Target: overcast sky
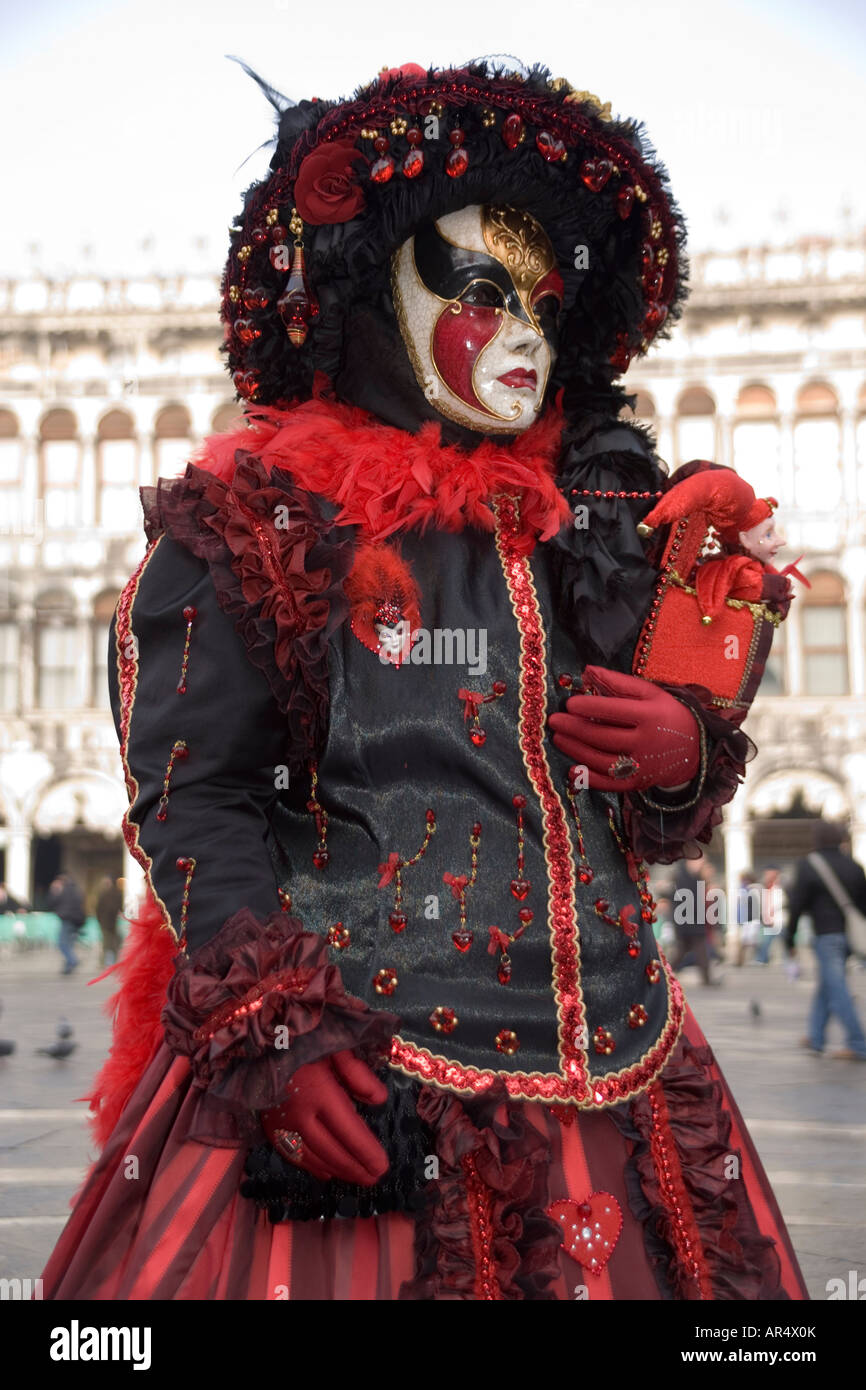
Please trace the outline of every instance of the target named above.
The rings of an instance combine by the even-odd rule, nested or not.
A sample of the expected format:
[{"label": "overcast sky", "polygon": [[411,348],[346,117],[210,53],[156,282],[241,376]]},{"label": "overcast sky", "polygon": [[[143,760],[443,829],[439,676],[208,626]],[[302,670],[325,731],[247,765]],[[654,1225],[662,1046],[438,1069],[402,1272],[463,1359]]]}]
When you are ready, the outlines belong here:
[{"label": "overcast sky", "polygon": [[346,95],[381,68],[409,61],[442,65],[493,52],[545,63],[578,87],[594,91],[620,114],[640,117],[664,162],[689,224],[692,250],[772,241],[866,227],[866,184],[862,143],[866,102],[866,6],[858,0],[753,0],[735,4],[702,0],[618,0],[589,5],[585,0],[422,0],[390,6],[333,0],[113,0],[0,0],[0,272],[174,268],[219,268],[242,189],[265,169],[268,153],[255,149],[272,134],[272,111],[256,86],[224,55],[237,54],[290,97]]}]

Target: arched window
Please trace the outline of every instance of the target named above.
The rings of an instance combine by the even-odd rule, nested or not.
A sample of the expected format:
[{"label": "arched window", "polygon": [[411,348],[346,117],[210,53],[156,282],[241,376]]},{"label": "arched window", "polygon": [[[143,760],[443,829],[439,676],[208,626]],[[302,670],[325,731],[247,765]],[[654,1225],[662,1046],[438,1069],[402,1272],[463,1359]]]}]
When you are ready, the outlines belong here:
[{"label": "arched window", "polygon": [[22,452],[18,421],[12,410],[0,409],[0,533],[10,533],[20,529],[23,521],[21,513],[22,497],[21,487],[22,479]]},{"label": "arched window", "polygon": [[74,709],[82,703],[80,675],[82,665],[81,634],[75,620],[74,602],[66,591],[56,590],[41,594],[37,599],[36,612],[37,706],[43,709],[60,710]]},{"label": "arched window", "polygon": [[211,431],[216,434],[227,433],[241,428],[244,423],[244,415],[241,406],[234,402],[227,402],[216,409],[213,414],[211,424]]},{"label": "arched window", "polygon": [[157,414],[155,425],[155,450],[157,475],[161,477],[174,477],[182,472],[192,450],[191,437],[191,422],[189,412],[183,405],[174,404],[165,407]]},{"label": "arched window", "polygon": [[782,484],[780,460],[780,439],[775,394],[763,385],[747,385],[740,391],[736,405],[736,418],[733,430],[733,464],[737,472],[752,485],[759,496],[774,495],[783,503],[792,500],[781,496]]},{"label": "arched window", "polygon": [[141,516],[137,489],[138,455],[133,420],[127,412],[120,410],[111,410],[101,419],[98,430],[99,498],[99,516],[103,528],[114,533],[129,534],[139,529]]},{"label": "arched window", "polygon": [[848,670],[846,604],[844,586],[838,575],[826,570],[809,575],[811,588],[803,591],[799,599],[802,640],[804,693],[811,695],[840,695],[849,693]]},{"label": "arched window", "polygon": [[677,405],[676,432],[676,461],[679,465],[698,458],[713,461],[716,453],[715,432],[715,400],[704,388],[692,387],[683,392]]},{"label": "arched window", "polygon": [[48,412],[40,424],[40,456],[41,494],[44,500],[45,526],[50,529],[71,529],[80,525],[81,505],[80,450],[76,417],[70,410],[58,408]]},{"label": "arched window", "polygon": [[92,708],[109,710],[108,685],[109,631],[118,596],[116,590],[104,590],[93,599],[91,626],[91,685],[89,702]]},{"label": "arched window", "polygon": [[823,383],[813,383],[802,388],[797,397],[794,436],[795,503],[802,512],[833,512],[843,503],[843,487],[837,398],[832,389]]}]

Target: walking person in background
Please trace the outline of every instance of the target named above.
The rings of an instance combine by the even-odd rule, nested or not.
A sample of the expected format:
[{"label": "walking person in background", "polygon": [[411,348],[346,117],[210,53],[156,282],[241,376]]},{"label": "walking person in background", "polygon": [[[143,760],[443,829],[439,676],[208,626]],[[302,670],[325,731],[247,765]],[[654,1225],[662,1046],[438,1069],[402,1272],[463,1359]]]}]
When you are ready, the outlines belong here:
[{"label": "walking person in background", "polygon": [[755,955],[756,964],[768,965],[773,943],[784,930],[787,917],[787,903],[786,896],[781,884],[779,869],[771,865],[763,872],[760,899],[761,906],[759,939]]},{"label": "walking person in background", "polygon": [[759,942],[761,921],[761,894],[754,870],[749,869],[741,872],[736,904],[737,940],[735,963],[738,968],[744,966],[749,954]]},{"label": "walking person in background", "polygon": [[101,881],[96,906],[96,916],[100,929],[102,942],[101,965],[104,967],[115,963],[119,947],[117,919],[123,908],[123,898],[119,881],[106,876]]},{"label": "walking person in background", "polygon": [[676,973],[687,964],[695,964],[700,969],[704,985],[718,984],[710,975],[709,936],[706,905],[708,887],[712,882],[712,867],[702,854],[699,859],[683,860],[676,866],[673,921],[676,935],[676,947],[671,955],[670,964]]},{"label": "walking person in background", "polygon": [[82,892],[70,875],[62,873],[50,885],[48,900],[48,909],[56,913],[60,921],[60,929],[58,946],[64,960],[63,975],[71,974],[79,963],[73,947],[78,934],[86,919]]},{"label": "walking person in background", "polygon": [[814,948],[818,967],[818,981],[810,1013],[807,1036],[801,1042],[816,1054],[824,1051],[826,1026],[834,1014],[845,1029],[847,1047],[830,1054],[839,1060],[866,1060],[866,1037],[846,980],[846,961],[851,949],[846,930],[845,907],[852,906],[861,913],[866,913],[866,876],[862,867],[840,848],[844,833],[839,826],[819,821],[814,835],[815,852],[801,860],[789,896],[789,916],[785,937],[789,954],[794,957],[797,927],[801,916],[808,915],[812,919]]}]

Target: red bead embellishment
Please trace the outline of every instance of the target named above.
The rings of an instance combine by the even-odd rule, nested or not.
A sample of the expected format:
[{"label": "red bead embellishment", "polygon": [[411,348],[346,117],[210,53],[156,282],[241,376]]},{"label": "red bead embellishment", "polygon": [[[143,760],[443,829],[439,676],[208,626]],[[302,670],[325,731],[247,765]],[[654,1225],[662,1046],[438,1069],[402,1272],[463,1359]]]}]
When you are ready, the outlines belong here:
[{"label": "red bead embellishment", "polygon": [[500,698],[507,692],[507,684],[502,681],[495,681],[489,694],[462,688],[458,692],[458,698],[463,702],[464,710],[464,722],[472,720],[469,735],[471,742],[476,746],[483,746],[487,737],[486,731],[481,727],[479,710],[481,706]]},{"label": "red bead embellishment", "polygon": [[549,131],[543,130],[536,135],[536,147],[545,160],[549,162],[555,162],[563,160],[566,154],[566,148],[563,141],[554,137]]},{"label": "red bead embellishment", "polygon": [[527,897],[531,887],[531,883],[527,880],[515,880],[511,880],[510,890],[515,899],[522,902]]},{"label": "red bead embellishment", "polygon": [[447,156],[445,165],[446,173],[450,178],[460,178],[465,172],[468,167],[469,159],[467,151],[461,147],[457,147],[452,149]]},{"label": "red bead embellishment", "polygon": [[590,191],[597,192],[604,188],[612,173],[612,166],[609,160],[603,159],[587,159],[582,162],[580,169],[581,180]]},{"label": "red bead embellishment", "polygon": [[615,201],[616,210],[619,216],[623,220],[627,220],[631,213],[635,198],[635,192],[633,187],[626,186],[621,188],[617,193]]},{"label": "red bead embellishment", "polygon": [[470,931],[453,931],[451,940],[458,951],[464,954],[469,950],[474,940],[474,934]]},{"label": "red bead embellishment", "polygon": [[670,1219],[672,1240],[679,1264],[695,1283],[701,1300],[712,1300],[714,1292],[698,1227],[684,1181],[675,1140],[671,1131],[669,1112],[662,1084],[656,1079],[648,1090],[652,1126],[650,1149],[662,1199]]},{"label": "red bead embellishment", "polygon": [[197,609],[191,605],[187,605],[181,612],[186,625],[186,629],[179,682],[177,686],[177,693],[185,694],[187,690],[187,680],[190,650],[192,627],[197,614]]},{"label": "red bead embellishment", "polygon": [[459,1022],[458,1017],[453,1009],[445,1006],[437,1006],[430,1016],[429,1021],[434,1030],[438,1033],[452,1034]]},{"label": "red bead embellishment", "polygon": [[645,1007],[641,1004],[637,1004],[631,1007],[628,1016],[628,1021],[630,1029],[636,1029],[645,1025],[648,1020],[649,1015]]},{"label": "red bead embellishment", "polygon": [[261,286],[255,286],[244,290],[242,296],[242,301],[245,308],[249,311],[266,308],[270,302],[270,295],[267,289]]},{"label": "red bead embellishment", "polygon": [[398,984],[398,977],[396,971],[391,968],[383,968],[378,971],[373,980],[374,989],[378,995],[389,996],[393,995]]},{"label": "red bead embellishment", "polygon": [[490,1190],[478,1174],[474,1157],[470,1153],[462,1159],[465,1178],[470,1234],[476,1272],[473,1291],[476,1301],[501,1301],[502,1295],[496,1272],[494,1248],[494,1231]]},{"label": "red bead embellishment", "polygon": [[188,758],[188,748],[185,740],[176,740],[170,753],[164,777],[162,793],[159,799],[156,819],[163,823],[167,818],[170,782],[175,762]]},{"label": "red bead embellishment", "polygon": [[176,859],[176,867],[178,871],[185,874],[185,881],[182,892],[180,917],[179,922],[179,944],[182,951],[186,949],[186,935],[191,884],[192,879],[196,866],[195,858],[183,856]]},{"label": "red bead embellishment", "polygon": [[469,735],[471,742],[478,747],[483,746],[486,741],[486,732],[479,724],[470,730]]},{"label": "red bead embellishment", "polygon": [[496,1050],[506,1056],[512,1056],[518,1051],[520,1044],[517,1034],[513,1030],[503,1029],[496,1035],[495,1042]]},{"label": "red bead embellishment", "polygon": [[408,919],[403,909],[403,870],[417,864],[426,853],[437,827],[435,812],[429,808],[425,814],[426,829],[421,846],[411,858],[403,860],[398,854],[392,852],[386,861],[379,865],[380,878],[378,888],[385,887],[393,878],[395,885],[395,894],[394,909],[389,916],[389,924],[394,932],[400,934],[406,929]]},{"label": "red bead embellishment", "polygon": [[342,922],[337,922],[329,927],[327,937],[329,945],[335,949],[342,950],[348,948],[351,939],[349,929],[344,926]]},{"label": "red bead embellishment", "polygon": [[645,969],[646,977],[650,984],[654,984],[658,983],[661,977],[661,964],[657,959],[653,959],[646,965]]},{"label": "red bead embellishment", "polygon": [[329,820],[327,811],[322,807],[318,800],[318,781],[317,768],[315,764],[310,764],[311,784],[311,795],[307,803],[307,808],[314,816],[319,843],[313,853],[312,859],[314,866],[319,870],[325,870],[330,860],[330,854],[327,848],[327,833]]},{"label": "red bead embellishment", "polygon": [[236,320],[234,327],[235,332],[242,343],[246,345],[258,339],[261,335],[261,329],[257,327],[253,320],[249,318],[240,318]]},{"label": "red bead embellishment", "polygon": [[577,875],[580,882],[585,886],[593,882],[594,872],[587,858],[580,814],[579,812],[575,787],[580,769],[575,766],[569,770],[566,790],[566,794],[570,807],[575,828],[579,860]]},{"label": "red bead embellishment", "polygon": [[525,125],[522,117],[516,112],[512,112],[505,118],[502,128],[502,138],[508,150],[513,150],[525,139]]},{"label": "red bead embellishment", "polygon": [[[309,328],[319,314],[320,308],[307,276],[302,244],[295,242],[292,263],[286,289],[277,302],[277,308],[292,346],[301,347],[306,340]],[[272,247],[272,254],[280,249]]]},{"label": "red bead embellishment", "polygon": [[570,1256],[586,1270],[597,1276],[601,1275],[618,1242],[623,1224],[622,1213],[618,1201],[611,1193],[600,1191],[592,1193],[588,1199],[580,1203],[564,1199],[558,1201],[549,1206],[546,1213],[559,1227],[562,1233],[562,1245]]},{"label": "red bead embellishment", "polygon": [[459,922],[458,929],[452,933],[452,941],[458,951],[465,953],[471,947],[474,937],[467,924],[466,894],[468,889],[474,887],[477,880],[478,864],[478,850],[482,829],[481,824],[477,822],[472,825],[470,836],[470,875],[454,875],[449,872],[443,873],[443,882],[451,887],[452,895],[458,902]]},{"label": "red bead embellishment", "polygon": [[287,913],[291,912],[293,904],[291,893],[287,889],[279,888],[278,895],[282,912]]},{"label": "red bead embellishment", "polygon": [[416,178],[421,174],[424,164],[424,155],[422,151],[413,148],[408,152],[403,161],[402,166],[403,175],[408,179],[412,179]]},{"label": "red bead embellishment", "polygon": [[616,1048],[616,1044],[611,1033],[606,1029],[600,1026],[596,1028],[593,1037],[593,1042],[596,1053],[607,1056],[611,1055]]}]

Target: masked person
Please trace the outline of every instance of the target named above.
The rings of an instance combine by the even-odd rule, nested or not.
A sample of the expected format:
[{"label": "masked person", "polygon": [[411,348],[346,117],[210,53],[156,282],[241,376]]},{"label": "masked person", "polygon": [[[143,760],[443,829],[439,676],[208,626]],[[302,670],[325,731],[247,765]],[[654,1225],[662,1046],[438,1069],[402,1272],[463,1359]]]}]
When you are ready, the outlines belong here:
[{"label": "masked person", "polygon": [[[150,895],[125,947],[115,1044],[92,1099],[104,1148],[44,1276],[51,1298],[569,1299],[749,1299],[805,1296],[793,1253],[760,1163],[710,1051],[654,941],[646,862],[671,863],[709,839],[752,748],[698,686],[664,687],[629,674],[642,626],[653,605],[658,569],[636,526],[669,485],[646,433],[617,419],[625,398],[617,378],[682,304],[684,230],[662,172],[644,150],[636,127],[540,69],[511,73],[480,63],[455,71],[389,70],[349,101],[282,103],[270,175],[250,189],[233,234],[222,294],[228,363],[249,418],[240,433],[211,439],[182,476],[144,495],[149,548],[116,609],[113,702],[131,800],[124,834],[147,875]],[[139,1156],[140,1181],[124,1180],[123,1154]],[[740,1180],[726,1180],[725,1156],[736,1152]]]}]

